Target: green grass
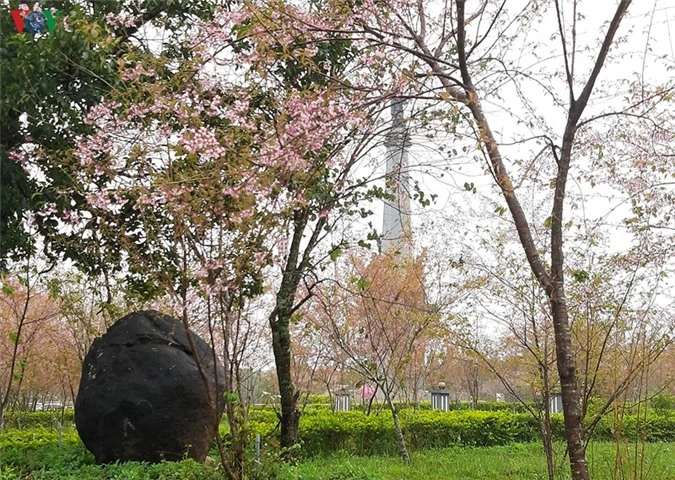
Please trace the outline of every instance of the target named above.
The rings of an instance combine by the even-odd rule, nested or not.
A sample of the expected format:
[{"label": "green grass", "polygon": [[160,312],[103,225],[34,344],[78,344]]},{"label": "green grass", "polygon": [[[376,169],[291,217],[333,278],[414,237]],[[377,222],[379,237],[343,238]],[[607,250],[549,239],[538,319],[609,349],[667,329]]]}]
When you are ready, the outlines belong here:
[{"label": "green grass", "polygon": [[[307,460],[296,466],[283,466],[280,477],[284,480],[433,480],[468,480],[472,479],[491,480],[547,480],[545,460],[539,444],[529,443],[490,447],[456,447],[439,450],[412,453],[410,465],[404,466],[397,457],[361,457],[338,455]],[[675,480],[675,443],[645,445],[643,475],[635,475],[634,452],[623,452],[624,467],[621,472],[614,468],[615,444],[602,442],[591,445],[588,452],[589,466],[592,478],[600,480],[615,479]],[[561,452],[555,460],[560,473],[556,478],[569,479],[566,461]]]},{"label": "green grass", "polygon": [[[275,471],[277,480],[470,480],[474,479],[491,480],[531,480],[547,478],[545,460],[539,444],[526,443],[487,447],[456,447],[412,453],[411,465],[405,466],[396,456],[379,456],[363,457],[339,454],[303,460],[297,465],[267,466],[258,479],[273,479]],[[55,431],[42,428],[0,431],[0,480],[220,480],[224,477],[214,464],[204,465],[191,461],[153,465],[133,462],[103,466],[95,465],[92,455],[82,445],[75,431],[71,427],[64,430],[63,446],[59,448]],[[675,443],[651,443],[639,446],[636,453],[634,443],[622,448],[623,467],[620,473],[615,466],[615,444],[597,441],[589,446],[588,457],[593,480],[618,479],[675,480]],[[563,444],[557,444],[557,465],[561,474],[556,478],[563,480],[569,479]],[[643,475],[633,475],[642,466]],[[644,460],[635,463],[636,458]]]},{"label": "green grass", "polygon": [[37,428],[22,430],[12,429],[0,432],[0,480],[220,480],[222,476],[213,465],[202,465],[191,460],[153,465],[135,462],[102,466],[96,465],[92,454],[86,450],[73,427],[65,427],[62,437],[62,446],[59,447],[57,433],[53,429]]}]

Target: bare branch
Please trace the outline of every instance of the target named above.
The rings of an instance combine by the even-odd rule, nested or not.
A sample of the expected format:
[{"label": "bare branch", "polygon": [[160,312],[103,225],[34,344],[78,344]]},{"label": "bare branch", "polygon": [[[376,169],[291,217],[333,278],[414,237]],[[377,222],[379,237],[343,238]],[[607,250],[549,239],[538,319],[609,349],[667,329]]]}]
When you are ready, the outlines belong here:
[{"label": "bare branch", "polygon": [[573,105],[575,97],[574,92],[574,82],[573,73],[570,67],[569,55],[567,51],[565,32],[563,25],[563,16],[560,7],[559,0],[555,0],[556,15],[558,28],[558,33],[559,33],[562,46],[566,76],[569,92],[570,105]]}]

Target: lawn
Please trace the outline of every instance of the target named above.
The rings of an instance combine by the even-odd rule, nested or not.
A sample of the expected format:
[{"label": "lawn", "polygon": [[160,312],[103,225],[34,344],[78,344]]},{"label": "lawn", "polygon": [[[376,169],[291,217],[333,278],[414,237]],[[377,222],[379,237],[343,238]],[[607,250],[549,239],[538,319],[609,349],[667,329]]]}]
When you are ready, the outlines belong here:
[{"label": "lawn", "polygon": [[[456,447],[412,453],[411,465],[404,466],[397,457],[385,456],[364,457],[339,454],[304,459],[295,465],[264,464],[256,479],[298,480],[437,480],[470,480],[547,479],[545,461],[540,446],[534,443],[489,447]],[[64,431],[62,448],[58,446],[56,434],[53,430],[34,428],[27,430],[10,430],[0,433],[0,480],[219,480],[223,478],[216,466],[217,462],[201,465],[191,461],[156,465],[133,463],[118,465],[98,466],[93,463],[93,457],[84,448],[73,429]],[[628,443],[621,451],[622,471],[615,467],[616,445],[605,442],[596,442],[589,446],[589,465],[594,479],[622,479],[675,480],[675,443],[652,443],[636,446]],[[566,472],[563,446],[558,443],[559,454],[557,460],[561,472]],[[567,479],[566,473],[557,478]],[[635,463],[635,457],[643,460]]]},{"label": "lawn", "polygon": [[[478,479],[485,480],[535,480],[547,478],[545,460],[539,444],[530,443],[493,447],[456,447],[439,450],[413,453],[410,465],[404,466],[396,457],[356,457],[340,455],[310,459],[292,467],[284,467],[282,478],[304,480],[337,480],[348,479],[371,480],[431,480],[435,479],[456,480]],[[635,458],[634,445],[625,447],[620,457],[623,461],[623,476],[615,468],[615,444],[602,442],[593,444],[589,447],[589,465],[593,479],[620,479],[675,480],[675,443],[646,444],[642,457],[646,461],[637,463],[631,460]],[[567,479],[565,459],[560,454],[557,461],[561,474],[558,478]]]}]

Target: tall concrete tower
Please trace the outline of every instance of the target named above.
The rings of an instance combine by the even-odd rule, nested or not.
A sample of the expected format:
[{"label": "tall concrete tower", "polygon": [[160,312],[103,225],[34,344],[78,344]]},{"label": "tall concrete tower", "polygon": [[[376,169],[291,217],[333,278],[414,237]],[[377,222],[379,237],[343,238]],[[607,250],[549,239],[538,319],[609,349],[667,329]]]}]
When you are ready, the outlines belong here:
[{"label": "tall concrete tower", "polygon": [[387,150],[386,167],[386,192],[392,199],[385,199],[380,249],[382,253],[396,254],[397,253],[410,257],[412,253],[412,236],[410,220],[410,208],[408,158],[408,152],[410,144],[409,133],[404,110],[406,100],[393,99],[391,105],[392,126],[386,138],[385,145]]}]

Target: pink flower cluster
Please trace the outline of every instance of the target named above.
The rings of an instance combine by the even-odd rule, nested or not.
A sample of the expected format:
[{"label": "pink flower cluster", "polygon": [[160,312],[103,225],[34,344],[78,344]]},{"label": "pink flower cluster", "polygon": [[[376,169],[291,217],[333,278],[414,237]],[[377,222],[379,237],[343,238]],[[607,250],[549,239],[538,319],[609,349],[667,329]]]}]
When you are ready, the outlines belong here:
[{"label": "pink flower cluster", "polygon": [[93,207],[106,211],[110,210],[111,202],[108,193],[109,192],[101,191],[96,193],[88,195],[86,198],[88,204]]},{"label": "pink flower cluster", "polygon": [[127,12],[123,12],[117,13],[110,13],[106,15],[106,20],[108,24],[114,27],[121,27],[130,28],[135,27],[138,20],[137,17]]},{"label": "pink flower cluster", "polygon": [[308,167],[308,163],[315,161],[317,155],[330,144],[331,140],[350,129],[363,123],[364,119],[363,113],[351,110],[351,103],[329,92],[325,92],[321,95],[307,94],[292,94],[283,105],[283,111],[276,134],[265,141],[260,154],[260,163],[266,166],[279,168],[283,171],[291,172],[304,170]]},{"label": "pink flower cluster", "polygon": [[10,151],[8,154],[9,159],[23,166],[27,163],[28,159],[28,155],[26,151],[20,148],[20,149]]},{"label": "pink flower cluster", "polygon": [[101,102],[101,103],[93,107],[84,118],[83,121],[86,125],[95,125],[100,128],[110,128],[111,124],[114,120],[114,110],[121,106],[116,102]]},{"label": "pink flower cluster", "polygon": [[365,400],[369,400],[373,398],[374,397],[376,392],[376,388],[374,386],[365,384],[359,388],[358,393],[361,398]]},{"label": "pink flower cluster", "polygon": [[202,126],[197,128],[188,128],[183,131],[180,136],[180,145],[185,149],[188,154],[199,154],[200,158],[207,160],[215,159],[226,155],[227,149],[221,146],[213,131]]},{"label": "pink flower cluster", "polygon": [[104,133],[98,134],[79,140],[76,145],[76,155],[79,159],[82,166],[88,166],[93,165],[97,169],[97,174],[101,174],[103,165],[106,161],[106,157],[111,151],[114,145],[112,139]]},{"label": "pink flower cluster", "polygon": [[212,259],[208,259],[195,273],[196,278],[207,278],[210,272],[215,271],[223,267],[223,262],[218,260]]},{"label": "pink flower cluster", "polygon": [[56,204],[52,202],[47,202],[49,203],[44,204],[43,208],[39,211],[38,210],[37,215],[44,218],[45,217],[49,217],[51,216],[57,212],[57,208]]},{"label": "pink flower cluster", "polygon": [[141,192],[138,197],[137,201],[139,205],[145,205],[153,207],[161,204],[164,200],[162,195],[158,194],[158,192]]}]

